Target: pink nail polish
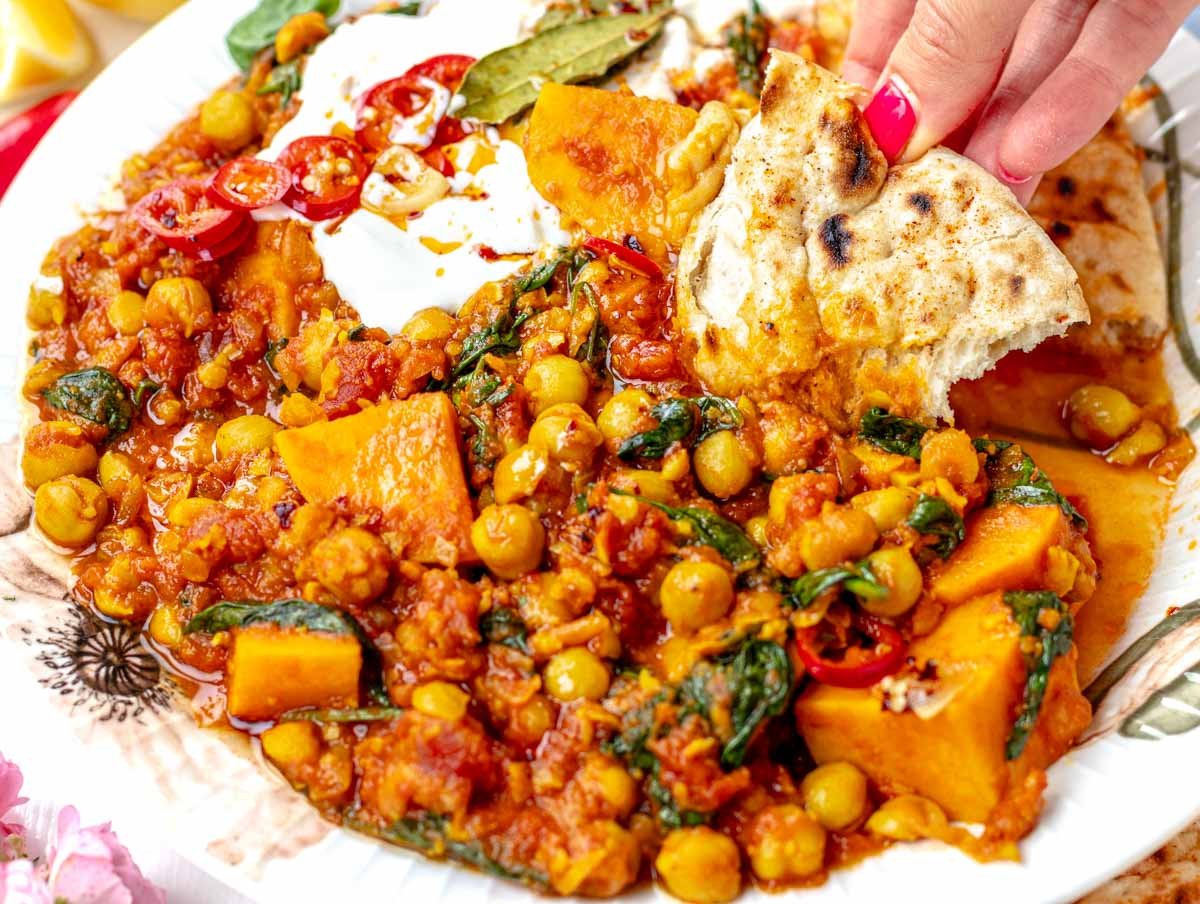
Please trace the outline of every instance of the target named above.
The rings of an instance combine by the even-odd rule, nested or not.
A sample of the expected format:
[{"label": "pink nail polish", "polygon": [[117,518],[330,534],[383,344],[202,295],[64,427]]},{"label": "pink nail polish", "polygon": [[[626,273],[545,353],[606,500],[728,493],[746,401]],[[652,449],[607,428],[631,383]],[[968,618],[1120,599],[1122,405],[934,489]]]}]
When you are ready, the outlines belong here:
[{"label": "pink nail polish", "polygon": [[916,128],[917,116],[905,84],[898,76],[892,75],[875,95],[864,111],[864,117],[880,149],[891,163],[899,158]]},{"label": "pink nail polish", "polygon": [[1033,177],[1032,175],[1024,177],[1018,177],[1009,172],[1002,164],[998,164],[999,174],[1004,181],[1011,185],[1022,185],[1028,183]]}]

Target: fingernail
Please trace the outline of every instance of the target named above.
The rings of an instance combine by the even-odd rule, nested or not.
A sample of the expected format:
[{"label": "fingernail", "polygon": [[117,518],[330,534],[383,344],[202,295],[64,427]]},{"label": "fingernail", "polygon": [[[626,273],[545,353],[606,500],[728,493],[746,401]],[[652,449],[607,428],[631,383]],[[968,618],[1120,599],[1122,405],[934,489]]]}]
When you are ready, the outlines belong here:
[{"label": "fingernail", "polygon": [[998,164],[998,168],[999,174],[1004,181],[1011,185],[1023,185],[1031,181],[1032,175],[1024,177],[1017,177],[1007,170],[1002,164]]},{"label": "fingernail", "polygon": [[917,121],[916,110],[911,98],[911,90],[899,76],[893,74],[874,96],[864,111],[864,117],[880,149],[891,163],[899,159],[915,130]]}]

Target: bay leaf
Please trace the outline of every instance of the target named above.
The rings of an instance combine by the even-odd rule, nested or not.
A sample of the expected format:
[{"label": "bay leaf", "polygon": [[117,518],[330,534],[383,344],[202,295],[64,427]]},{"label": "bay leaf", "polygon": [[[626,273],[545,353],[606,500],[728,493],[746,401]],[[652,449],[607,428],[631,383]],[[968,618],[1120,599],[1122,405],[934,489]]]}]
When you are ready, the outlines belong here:
[{"label": "bay leaf", "polygon": [[569,23],[545,30],[521,42],[483,57],[468,72],[458,92],[467,102],[455,115],[498,124],[518,114],[535,102],[542,85],[547,82],[570,84],[598,78],[645,46],[657,36],[672,10],[668,7],[650,13],[607,16]]}]

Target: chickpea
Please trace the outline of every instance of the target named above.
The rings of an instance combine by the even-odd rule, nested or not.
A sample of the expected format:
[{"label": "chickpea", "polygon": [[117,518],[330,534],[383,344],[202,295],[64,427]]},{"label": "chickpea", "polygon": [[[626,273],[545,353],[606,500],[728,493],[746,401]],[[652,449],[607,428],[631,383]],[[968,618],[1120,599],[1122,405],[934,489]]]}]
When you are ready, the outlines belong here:
[{"label": "chickpea", "polygon": [[470,696],[456,685],[443,681],[433,681],[419,687],[413,692],[412,701],[413,707],[423,714],[449,722],[459,722],[466,714]]},{"label": "chickpea", "polygon": [[169,649],[174,649],[183,639],[183,627],[176,611],[171,605],[164,604],[157,607],[152,614],[148,627],[148,631],[154,640]]},{"label": "chickpea", "polygon": [[69,475],[82,476],[92,473],[96,469],[98,460],[96,449],[88,440],[82,428],[68,421],[50,421],[37,424],[31,428],[26,437],[21,463],[24,480],[30,488],[35,489],[52,480]]},{"label": "chickpea", "polygon": [[220,148],[227,151],[237,150],[249,144],[258,134],[254,108],[249,99],[238,92],[223,90],[217,92],[204,102],[200,111],[200,128],[204,135]]},{"label": "chickpea", "polygon": [[1114,444],[1134,427],[1141,415],[1140,409],[1120,390],[1100,384],[1088,384],[1077,389],[1069,398],[1067,408],[1070,430],[1075,437],[1093,448],[1104,449]]},{"label": "chickpea", "polygon": [[675,631],[689,633],[717,621],[728,613],[733,601],[733,583],[727,571],[715,563],[704,561],[686,561],[675,564],[667,573],[659,590],[660,604],[664,614]]},{"label": "chickpea", "polygon": [[849,502],[853,507],[866,512],[875,524],[877,530],[881,533],[894,529],[909,516],[919,497],[918,491],[905,487],[888,487],[883,489],[867,491],[854,496]]},{"label": "chickpea", "polygon": [[638,784],[624,766],[606,756],[598,756],[588,761],[589,772],[604,800],[619,818],[626,817],[636,806],[638,798]]},{"label": "chickpea", "polygon": [[939,477],[945,478],[952,484],[959,487],[974,483],[980,471],[979,454],[975,449],[969,435],[963,431],[954,429],[927,432],[921,446],[920,474],[923,479],[929,480]]},{"label": "chickpea", "polygon": [[276,36],[275,43],[275,53],[278,63],[286,63],[293,60],[306,50],[315,45],[331,33],[324,14],[318,11],[296,14],[282,26]]},{"label": "chickpea", "polygon": [[144,307],[145,323],[153,327],[178,327],[188,339],[199,329],[206,329],[212,321],[213,309],[209,292],[199,281],[189,277],[172,277],[156,281],[150,288]]},{"label": "chickpea", "polygon": [[486,507],[472,525],[471,537],[474,548],[487,567],[499,577],[511,580],[535,569],[541,560],[545,537],[545,531],[536,515],[528,509],[516,504],[500,504]]},{"label": "chickpea", "polygon": [[517,743],[532,747],[536,745],[554,725],[555,713],[553,706],[545,695],[537,693],[522,705],[512,710],[503,730],[506,737]]},{"label": "chickpea", "polygon": [[136,473],[132,458],[126,454],[110,450],[100,457],[98,465],[98,475],[100,484],[110,497],[114,497],[121,492]]},{"label": "chickpea", "polygon": [[1149,458],[1163,449],[1167,443],[1167,437],[1162,427],[1154,421],[1146,420],[1140,423],[1135,430],[1119,442],[1105,458],[1109,463],[1120,465],[1132,465]]},{"label": "chickpea", "polygon": [[903,547],[888,547],[871,553],[868,558],[872,572],[887,589],[887,596],[881,599],[859,597],[860,605],[871,614],[892,618],[902,615],[914,606],[923,590],[923,579],[920,569],[908,549]]},{"label": "chickpea", "polygon": [[721,904],[735,898],[741,890],[741,866],[739,850],[733,840],[706,825],[672,830],[667,836],[655,860],[655,869],[671,894],[693,904]]},{"label": "chickpea", "polygon": [[524,385],[530,394],[534,413],[538,414],[555,405],[566,403],[581,405],[587,400],[590,388],[590,381],[581,363],[565,355],[551,355],[535,362],[529,369],[524,379]]},{"label": "chickpea", "polygon": [[264,415],[244,415],[232,419],[222,424],[216,433],[215,443],[218,456],[223,459],[260,452],[272,448],[275,433],[281,428]]},{"label": "chickpea", "polygon": [[938,804],[917,795],[905,794],[888,800],[867,819],[866,828],[869,833],[888,839],[899,841],[912,841],[928,838],[936,838],[943,834],[948,824],[947,816]]},{"label": "chickpea", "polygon": [[316,725],[306,721],[280,723],[266,730],[261,737],[263,752],[270,760],[283,767],[294,767],[316,762],[320,754],[321,746]]},{"label": "chickpea", "polygon": [[750,838],[747,849],[752,869],[757,877],[763,880],[798,880],[812,875],[823,869],[826,841],[826,830],[797,804],[782,804],[767,807],[756,815],[750,829]]},{"label": "chickpea", "polygon": [[619,444],[626,439],[653,426],[654,421],[650,414],[655,402],[645,391],[638,389],[625,389],[613,396],[602,408],[597,419],[597,425],[611,452],[615,452]]},{"label": "chickpea", "polygon": [[359,605],[379,596],[387,586],[390,570],[390,555],[387,547],[380,538],[364,529],[356,527],[346,527],[335,532],[319,541],[312,549],[309,559],[318,582],[337,598],[340,603],[349,606]]},{"label": "chickpea", "polygon": [[693,468],[701,484],[707,491],[720,498],[729,498],[745,490],[755,475],[753,462],[732,431],[722,430],[702,440],[693,453]]},{"label": "chickpea", "polygon": [[67,311],[66,297],[60,292],[54,292],[39,288],[35,286],[30,291],[27,302],[26,317],[28,325],[33,329],[46,329],[62,325],[66,317]]},{"label": "chickpea", "polygon": [[432,307],[420,310],[405,324],[401,331],[401,336],[412,342],[445,342],[450,338],[454,331],[456,324],[455,318],[440,308]]},{"label": "chickpea", "polygon": [[759,515],[748,520],[745,525],[746,532],[750,538],[758,547],[763,548],[767,547],[769,543],[768,530],[769,518],[765,515]]},{"label": "chickpea", "polygon": [[553,405],[541,413],[530,431],[529,438],[530,445],[544,450],[551,458],[573,469],[585,466],[590,463],[596,450],[603,442],[602,436],[589,415],[578,405],[571,403]]},{"label": "chickpea", "polygon": [[868,802],[866,777],[858,768],[848,762],[835,762],[818,767],[805,776],[801,788],[807,812],[828,830],[843,831],[855,825],[866,813]]},{"label": "chickpea", "polygon": [[121,292],[110,302],[106,311],[106,316],[109,322],[118,333],[125,336],[136,335],[142,328],[144,324],[144,314],[145,298],[140,293],[126,290]]},{"label": "chickpea", "polygon": [[543,679],[548,694],[561,702],[568,702],[578,699],[598,701],[607,693],[611,679],[608,668],[600,658],[584,647],[573,647],[554,654],[544,668]]},{"label": "chickpea", "polygon": [[214,500],[202,497],[189,497],[177,499],[169,503],[166,510],[167,521],[173,526],[184,528],[192,525],[203,512],[213,509],[222,504]]},{"label": "chickpea", "polygon": [[801,541],[801,556],[807,569],[814,571],[861,558],[871,550],[878,538],[878,532],[873,521],[868,514],[852,507],[828,505],[819,516],[806,524],[806,529]]},{"label": "chickpea", "polygon": [[494,493],[497,503],[509,503],[533,495],[549,467],[549,457],[544,450],[525,445],[507,454],[496,465],[493,480]]},{"label": "chickpea", "polygon": [[35,495],[34,506],[35,521],[47,538],[58,545],[70,548],[82,548],[89,545],[108,518],[109,508],[108,501],[102,489],[94,482],[78,476],[65,476],[40,485]]}]

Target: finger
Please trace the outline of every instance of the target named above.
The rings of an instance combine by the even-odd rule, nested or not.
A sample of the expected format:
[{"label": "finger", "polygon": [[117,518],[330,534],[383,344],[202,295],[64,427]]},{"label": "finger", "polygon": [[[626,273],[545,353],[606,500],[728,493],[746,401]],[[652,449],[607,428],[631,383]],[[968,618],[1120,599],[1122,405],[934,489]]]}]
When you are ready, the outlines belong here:
[{"label": "finger", "polygon": [[852,28],[843,60],[841,74],[845,80],[869,88],[874,86],[893,49],[910,22],[917,0],[857,0]]},{"label": "finger", "polygon": [[998,144],[997,167],[1014,183],[1054,168],[1092,138],[1164,49],[1193,7],[1193,0],[1101,0],[1089,14],[1074,48],[1012,118]]},{"label": "finger", "polygon": [[914,159],[947,136],[985,101],[1002,69],[1021,22],[1034,0],[920,0],[909,24],[888,61],[874,99],[864,112],[883,153],[892,161]]},{"label": "finger", "polygon": [[970,134],[963,153],[1003,179],[998,160],[999,145],[1012,119],[1028,99],[1066,57],[1078,39],[1094,0],[1038,0],[1022,22],[1013,48],[1000,80]]}]

